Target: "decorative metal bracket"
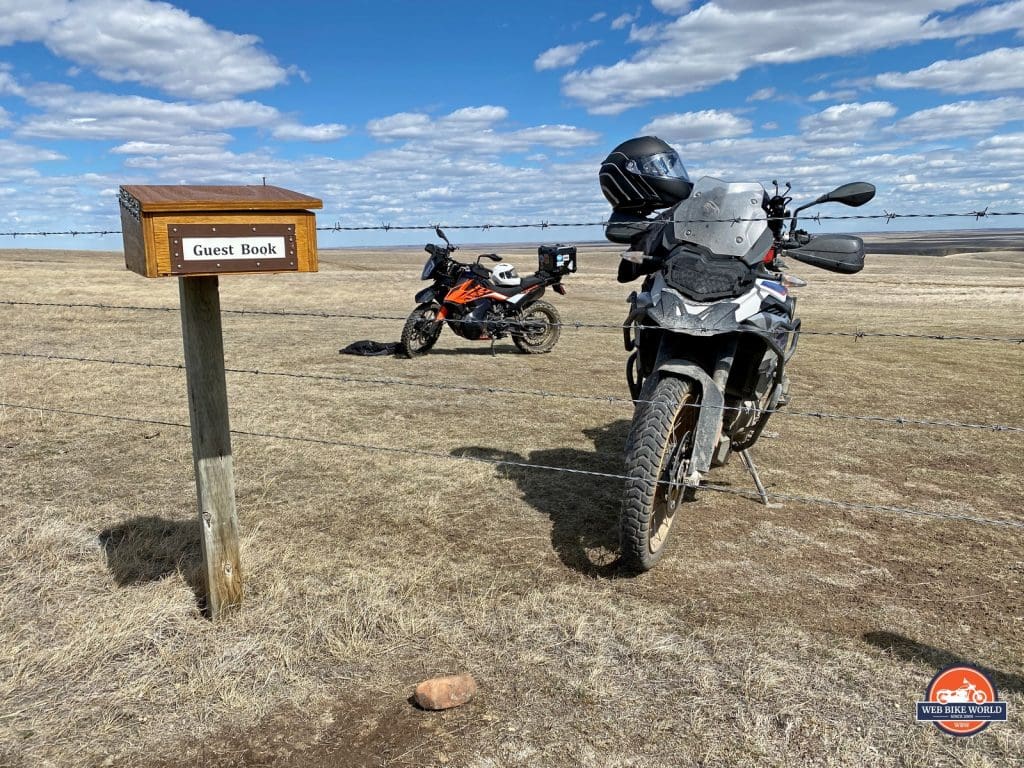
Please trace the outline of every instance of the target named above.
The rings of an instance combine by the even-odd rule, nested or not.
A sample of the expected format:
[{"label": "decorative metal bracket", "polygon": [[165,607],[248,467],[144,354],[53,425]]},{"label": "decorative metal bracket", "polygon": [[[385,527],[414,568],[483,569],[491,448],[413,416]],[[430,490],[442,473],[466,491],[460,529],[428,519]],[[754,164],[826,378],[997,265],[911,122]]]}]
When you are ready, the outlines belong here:
[{"label": "decorative metal bracket", "polygon": [[140,202],[122,187],[119,192],[119,201],[122,208],[124,209],[137,221],[141,221],[141,207]]}]

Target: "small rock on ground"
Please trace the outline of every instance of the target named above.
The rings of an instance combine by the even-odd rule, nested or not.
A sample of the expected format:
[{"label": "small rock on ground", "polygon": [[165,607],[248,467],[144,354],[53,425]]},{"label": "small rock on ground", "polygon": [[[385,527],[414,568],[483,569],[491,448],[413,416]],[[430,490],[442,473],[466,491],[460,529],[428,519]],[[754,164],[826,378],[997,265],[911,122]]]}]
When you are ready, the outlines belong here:
[{"label": "small rock on ground", "polygon": [[477,692],[477,684],[471,674],[465,673],[457,675],[438,677],[423,681],[416,686],[414,694],[414,700],[421,708],[429,710],[442,710],[460,706],[469,702]]}]

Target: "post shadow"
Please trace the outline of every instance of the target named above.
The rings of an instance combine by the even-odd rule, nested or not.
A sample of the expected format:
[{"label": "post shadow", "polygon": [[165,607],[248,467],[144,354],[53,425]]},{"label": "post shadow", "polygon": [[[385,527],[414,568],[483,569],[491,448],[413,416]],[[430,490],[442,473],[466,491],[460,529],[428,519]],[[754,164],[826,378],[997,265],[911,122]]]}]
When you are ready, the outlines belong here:
[{"label": "post shadow", "polygon": [[[591,577],[614,578],[636,574],[621,568],[617,554],[607,562],[595,560],[591,554],[594,549],[618,553],[618,522],[622,493],[622,480],[591,475],[498,464],[495,468],[497,476],[515,481],[527,504],[550,517],[552,522],[551,545],[565,565]],[[482,447],[467,446],[453,449],[451,455],[490,461],[507,461],[621,475],[623,471],[623,449],[630,425],[624,418],[598,428],[583,430],[583,434],[595,442],[595,451],[566,448],[535,450],[525,455]]]},{"label": "post shadow", "polygon": [[1024,677],[1018,674],[1005,672],[974,662],[962,655],[955,652],[918,642],[900,634],[886,631],[872,631],[864,634],[863,639],[868,643],[905,660],[919,662],[933,668],[936,672],[947,667],[958,664],[967,664],[985,673],[995,685],[998,692],[1003,694],[1007,692],[1024,693]]},{"label": "post shadow", "polygon": [[156,581],[179,572],[193,591],[198,608],[205,612],[206,598],[202,575],[203,563],[199,525],[195,520],[171,520],[154,516],[139,516],[102,531],[97,538],[105,551],[107,566],[119,586],[134,586]]}]

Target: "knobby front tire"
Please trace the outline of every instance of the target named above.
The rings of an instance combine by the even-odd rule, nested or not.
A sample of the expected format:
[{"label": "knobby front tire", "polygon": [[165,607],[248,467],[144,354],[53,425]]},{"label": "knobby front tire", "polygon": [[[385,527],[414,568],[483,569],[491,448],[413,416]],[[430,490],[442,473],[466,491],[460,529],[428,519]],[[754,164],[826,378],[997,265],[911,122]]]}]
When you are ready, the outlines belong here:
[{"label": "knobby front tire", "polygon": [[401,336],[402,352],[410,359],[424,354],[434,346],[441,332],[444,322],[437,320],[437,306],[430,304],[423,304],[415,308],[406,321]]},{"label": "knobby front tire", "polygon": [[626,446],[626,479],[620,521],[621,563],[629,570],[646,571],[654,567],[661,558],[683,502],[693,498],[692,490],[673,483],[679,480],[692,452],[693,435],[699,411],[695,406],[698,402],[693,383],[685,379],[666,377],[658,382],[650,397],[637,405]]}]

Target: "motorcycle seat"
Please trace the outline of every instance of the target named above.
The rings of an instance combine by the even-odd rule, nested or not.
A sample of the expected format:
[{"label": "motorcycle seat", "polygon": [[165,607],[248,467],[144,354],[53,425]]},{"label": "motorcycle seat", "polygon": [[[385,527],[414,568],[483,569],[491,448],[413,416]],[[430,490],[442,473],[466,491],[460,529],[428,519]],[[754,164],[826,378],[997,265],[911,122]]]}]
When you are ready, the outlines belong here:
[{"label": "motorcycle seat", "polygon": [[520,284],[515,286],[500,286],[488,281],[488,286],[495,291],[509,297],[519,294],[534,286],[545,282],[545,278],[535,275],[531,275],[522,278]]}]

